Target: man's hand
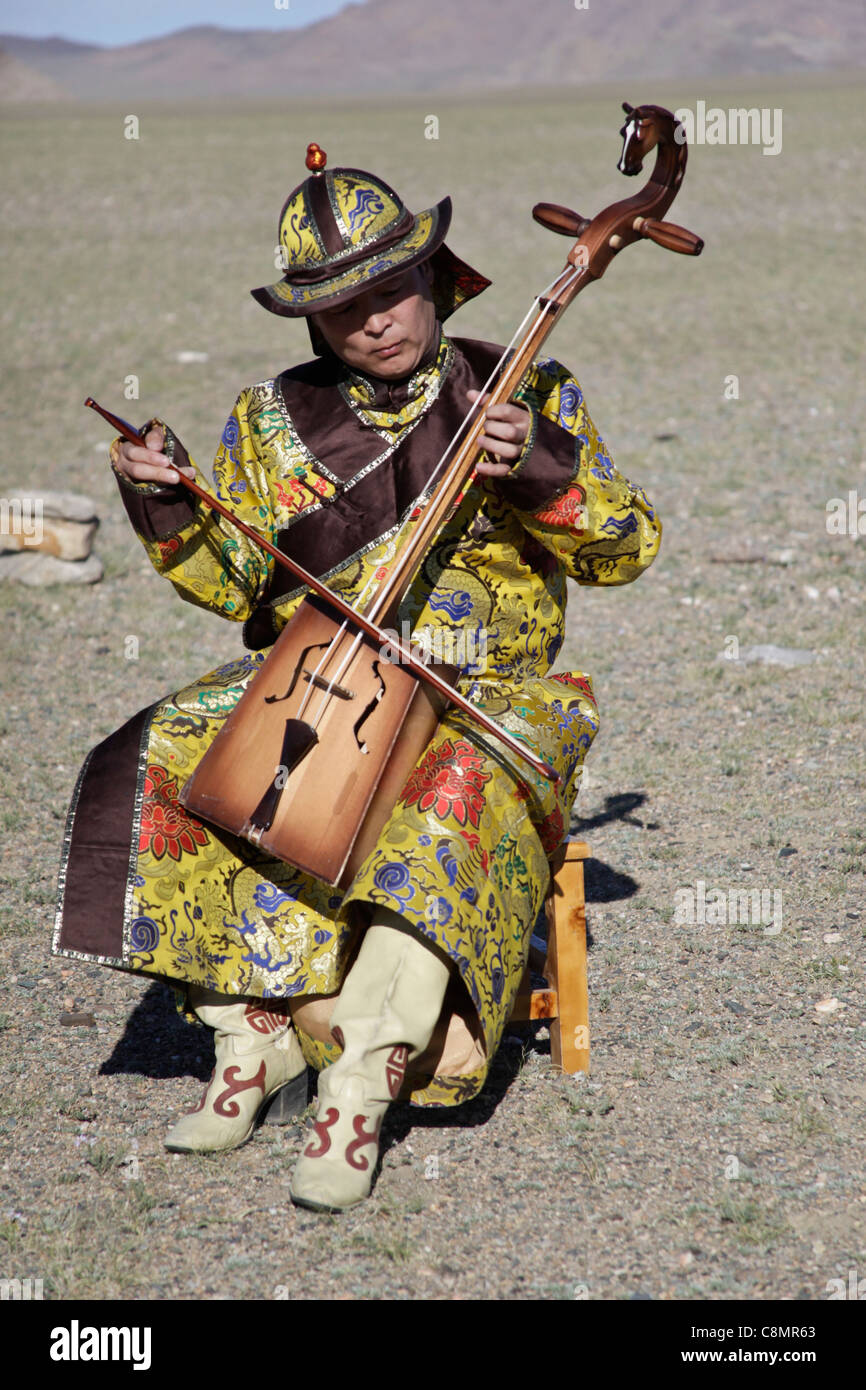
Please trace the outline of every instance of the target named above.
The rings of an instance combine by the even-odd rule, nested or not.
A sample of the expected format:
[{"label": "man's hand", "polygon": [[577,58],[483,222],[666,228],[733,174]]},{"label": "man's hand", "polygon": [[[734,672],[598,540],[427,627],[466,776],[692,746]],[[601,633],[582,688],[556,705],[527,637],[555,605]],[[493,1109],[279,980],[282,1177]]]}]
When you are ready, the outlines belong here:
[{"label": "man's hand", "polygon": [[[154,427],[148,432],[143,445],[134,445],[123,439],[114,462],[116,469],[132,481],[154,483],[163,486],[179,483],[179,472],[162,451],[166,439],[162,427]],[[191,466],[181,470],[187,477],[194,478],[195,474]]]},{"label": "man's hand", "polygon": [[[479,445],[495,457],[496,461],[480,459],[476,466],[478,474],[485,476],[502,477],[507,475],[520,455],[529,432],[531,417],[527,408],[512,402],[491,406],[485,414],[484,431],[479,438]],[[481,393],[471,389],[467,394],[470,401],[477,401]]]}]

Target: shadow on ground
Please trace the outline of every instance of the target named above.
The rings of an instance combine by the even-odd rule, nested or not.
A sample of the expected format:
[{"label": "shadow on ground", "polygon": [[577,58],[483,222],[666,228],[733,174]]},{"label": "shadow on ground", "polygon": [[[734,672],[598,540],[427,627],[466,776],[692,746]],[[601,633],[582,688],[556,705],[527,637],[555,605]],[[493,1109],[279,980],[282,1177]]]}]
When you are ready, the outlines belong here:
[{"label": "shadow on ground", "polygon": [[211,1030],[187,1021],[176,1012],[174,993],[170,987],[154,980],[136,1005],[127,1021],[124,1033],[100,1068],[100,1075],[135,1074],[156,1078],[167,1078],[192,1076],[203,1081],[208,1080],[213,1066],[214,1055]]},{"label": "shadow on ground", "polygon": [[[570,831],[573,838],[588,839],[591,849],[591,832],[595,829],[613,822],[625,822],[653,832],[661,828],[659,823],[638,818],[634,812],[648,800],[647,795],[641,791],[606,796],[603,810],[590,817],[573,816]],[[591,856],[584,863],[585,900],[587,904],[623,901],[636,895],[640,885],[632,877]],[[587,925],[587,941],[590,946],[593,942],[591,915]]]},{"label": "shadow on ground", "polygon": [[[213,1063],[212,1033],[185,1020],[176,1010],[173,990],[162,982],[154,981],[134,1008],[124,1032],[100,1070],[101,1075],[136,1074],[158,1079],[191,1076],[205,1083],[209,1079]],[[383,1128],[382,1153],[405,1140],[413,1128],[474,1128],[485,1124],[500,1104],[524,1064],[527,1052],[549,1055],[550,1046],[543,1023],[511,1024],[492,1064],[482,1093],[473,1100],[455,1107],[422,1108],[397,1103],[388,1114]],[[585,861],[585,893],[587,904],[625,901],[638,893],[638,881],[592,856]],[[604,809],[588,819],[574,818],[570,833],[582,838],[593,829],[613,821],[624,821],[654,831],[659,825],[637,819],[633,813],[647,801],[645,793],[627,793],[606,797]],[[547,933],[543,916],[535,930],[542,937]],[[315,1074],[309,1073],[311,1098],[315,1096]],[[587,933],[588,946],[593,944],[591,913]]]}]

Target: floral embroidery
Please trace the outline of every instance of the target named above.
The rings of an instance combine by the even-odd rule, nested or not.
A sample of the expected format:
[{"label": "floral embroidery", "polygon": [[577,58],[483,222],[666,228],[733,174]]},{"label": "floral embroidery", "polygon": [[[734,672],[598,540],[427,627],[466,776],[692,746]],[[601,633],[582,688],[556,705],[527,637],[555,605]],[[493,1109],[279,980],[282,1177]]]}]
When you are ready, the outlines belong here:
[{"label": "floral embroidery", "polygon": [[190,817],[177,800],[178,786],[176,777],[170,777],[166,769],[158,765],[150,765],[144,778],[144,800],[142,805],[139,850],[140,854],[148,852],[157,860],[167,855],[178,862],[183,853],[194,855],[198,853],[198,848],[208,844],[208,836],[202,825]]},{"label": "floral embroidery", "polygon": [[170,564],[173,556],[181,549],[181,542],[179,538],[173,536],[173,538],[156,542],[160,557],[163,564]]},{"label": "floral embroidery", "polygon": [[468,741],[445,739],[438,749],[430,749],[421,764],[412,774],[401,797],[406,806],[416,804],[422,813],[432,809],[437,817],[443,820],[452,814],[461,826],[469,822],[477,828],[484,803],[483,786],[490,781],[490,775],[481,770],[483,760]]},{"label": "floral embroidery", "polygon": [[581,690],[591,702],[595,705],[595,699],[593,690],[589,678],[584,675],[577,676],[571,673],[556,673],[549,678],[561,683],[573,686]]},{"label": "floral embroidery", "polygon": [[556,852],[563,840],[565,832],[562,812],[557,807],[552,814],[538,828],[538,835],[545,853],[549,858]]},{"label": "floral embroidery", "polygon": [[566,493],[547,507],[534,513],[537,520],[545,524],[568,527],[577,533],[583,534],[586,522],[585,492],[577,485],[573,485]]}]

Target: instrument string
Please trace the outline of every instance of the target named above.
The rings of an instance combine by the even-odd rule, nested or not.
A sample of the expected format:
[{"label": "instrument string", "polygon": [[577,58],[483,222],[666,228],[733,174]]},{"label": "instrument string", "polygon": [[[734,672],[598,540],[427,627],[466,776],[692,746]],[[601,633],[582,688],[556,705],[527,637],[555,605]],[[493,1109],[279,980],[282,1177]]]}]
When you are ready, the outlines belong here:
[{"label": "instrument string", "polygon": [[[479,410],[483,408],[482,404],[485,394],[497,376],[531,317],[551,289],[557,284],[563,273],[560,271],[548,285],[536,296],[489,375],[481,389],[477,400],[473,402],[444,451],[428,480],[428,487],[435,480],[458,440]],[[549,300],[537,315],[527,332],[527,336],[532,333],[552,306]],[[560,292],[569,288],[580,271],[574,268],[560,288]]]},{"label": "instrument string", "polygon": [[[348,619],[344,619],[325,651],[310,677],[307,690],[300,704],[296,718],[301,718],[311,698],[316,681],[327,664],[337,643],[341,640],[348,626]],[[324,706],[334,686],[339,680],[346,666],[351,659],[362,639],[359,633],[353,643],[347,659],[337,673],[332,678],[326,689],[316,714],[312,721],[312,727],[316,729],[324,712]],[[375,577],[375,570],[368,578],[356,602],[360,606]]]},{"label": "instrument string", "polygon": [[[463,434],[483,406],[485,394],[496,378],[533,315],[536,315],[526,332],[528,338],[549,311],[558,307],[550,300],[541,308],[541,302],[563,277],[561,270],[535,298],[491,371],[476,400],[472,403],[427,481],[425,492],[436,479]],[[339,683],[363,640],[363,635],[359,633],[354,637],[347,653],[327,683],[315,714],[310,722],[314,729],[318,727],[334,688]],[[344,620],[309,679],[308,688],[299,706],[297,717],[301,718],[311,698],[316,681],[331,659],[334,652],[346,632],[348,621]],[[582,272],[575,267],[559,287],[560,293],[569,288]],[[359,609],[374,578],[374,573],[369,578],[355,604]]]}]

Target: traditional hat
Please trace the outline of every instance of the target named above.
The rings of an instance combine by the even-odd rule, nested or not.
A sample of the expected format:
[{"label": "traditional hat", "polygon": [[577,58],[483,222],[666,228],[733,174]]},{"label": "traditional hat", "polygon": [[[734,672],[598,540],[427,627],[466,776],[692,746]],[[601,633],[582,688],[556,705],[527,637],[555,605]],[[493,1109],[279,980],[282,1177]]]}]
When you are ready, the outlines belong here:
[{"label": "traditional hat", "polygon": [[431,208],[413,216],[390,185],[370,173],[352,168],[325,169],[326,154],[313,143],[307,149],[306,163],[312,174],[290,193],[280,214],[278,235],[286,272],[282,281],[250,291],[255,299],[269,311],[286,317],[302,317],[343,304],[376,284],[429,259],[433,272],[431,288],[437,316],[441,321],[492,283],[453,254],[443,243],[451,220],[451,200],[447,197]]}]

